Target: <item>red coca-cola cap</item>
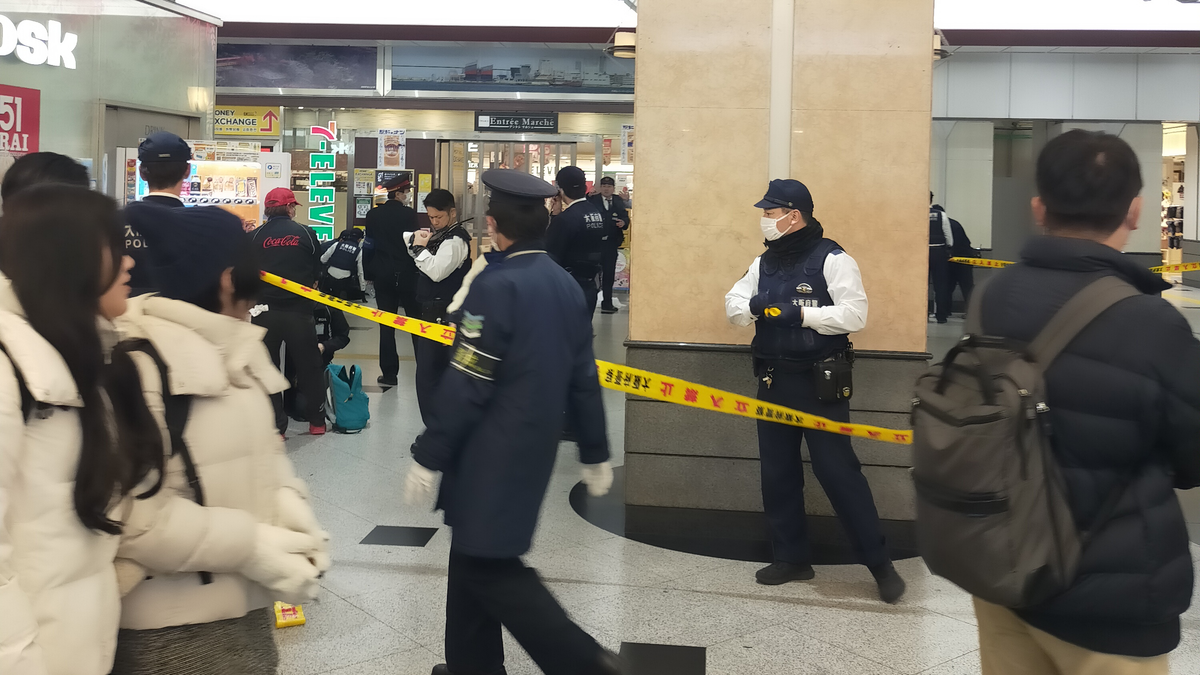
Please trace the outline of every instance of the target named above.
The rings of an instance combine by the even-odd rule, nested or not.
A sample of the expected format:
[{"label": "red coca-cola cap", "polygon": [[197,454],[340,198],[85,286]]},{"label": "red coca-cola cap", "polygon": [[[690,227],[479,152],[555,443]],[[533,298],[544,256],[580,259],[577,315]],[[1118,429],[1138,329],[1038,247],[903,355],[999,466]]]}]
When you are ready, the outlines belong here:
[{"label": "red coca-cola cap", "polygon": [[265,206],[269,208],[274,207],[285,206],[298,203],[293,191],[287,188],[277,187],[268,192],[265,199]]}]

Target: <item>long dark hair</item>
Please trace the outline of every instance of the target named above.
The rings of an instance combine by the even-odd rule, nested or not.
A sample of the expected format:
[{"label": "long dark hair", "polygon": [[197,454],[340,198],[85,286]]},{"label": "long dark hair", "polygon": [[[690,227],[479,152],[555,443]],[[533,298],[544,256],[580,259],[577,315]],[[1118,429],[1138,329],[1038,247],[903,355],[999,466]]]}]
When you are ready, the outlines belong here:
[{"label": "long dark hair", "polygon": [[93,530],[119,535],[122,524],[107,517],[115,496],[125,496],[156,471],[156,484],[139,498],[152,496],[162,484],[164,465],[163,444],[159,427],[146,406],[135,364],[125,350],[115,350],[107,364],[97,323],[101,297],[118,277],[124,250],[123,226],[117,206],[111,199],[82,187],[62,185],[40,185],[24,189],[5,202],[0,224],[0,269],[10,280],[30,325],[59,352],[71,373],[83,403],[80,413],[82,441],[74,489],[74,507],[82,523]]}]

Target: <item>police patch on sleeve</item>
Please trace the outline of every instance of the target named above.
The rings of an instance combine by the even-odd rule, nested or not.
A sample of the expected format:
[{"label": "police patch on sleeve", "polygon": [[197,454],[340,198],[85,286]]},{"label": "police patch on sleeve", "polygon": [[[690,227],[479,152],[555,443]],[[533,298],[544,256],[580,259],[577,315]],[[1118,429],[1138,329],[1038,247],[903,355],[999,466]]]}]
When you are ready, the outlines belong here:
[{"label": "police patch on sleeve", "polygon": [[459,329],[464,338],[469,339],[476,339],[481,338],[484,321],[484,316],[470,313],[464,311],[462,320]]},{"label": "police patch on sleeve", "polygon": [[451,366],[460,371],[470,376],[487,381],[494,381],[496,368],[500,364],[501,360],[461,341],[457,346],[451,360]]}]

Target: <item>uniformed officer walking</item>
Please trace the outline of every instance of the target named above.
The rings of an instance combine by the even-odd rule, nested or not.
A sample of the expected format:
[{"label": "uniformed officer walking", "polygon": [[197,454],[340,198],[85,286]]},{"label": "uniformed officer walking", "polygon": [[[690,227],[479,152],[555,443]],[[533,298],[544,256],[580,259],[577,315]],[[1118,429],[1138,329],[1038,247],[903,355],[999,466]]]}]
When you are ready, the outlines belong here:
[{"label": "uniformed officer walking", "polygon": [[443,475],[438,503],[452,532],[448,585],[445,648],[447,663],[434,669],[434,675],[500,675],[504,674],[503,625],[547,675],[609,675],[622,672],[616,658],[573,622],[538,577],[519,557],[528,551],[556,457],[566,406],[576,421],[584,480],[591,495],[605,495],[612,481],[602,399],[592,347],[591,317],[574,280],[548,257],[540,244],[550,218],[543,202],[557,191],[537,177],[514,170],[494,169],[483,173],[482,180],[492,191],[486,223],[496,250],[486,255],[490,261],[471,282],[463,307],[451,364],[438,386],[427,429],[413,445],[414,463],[407,477],[406,500],[414,504],[430,497],[440,471]]},{"label": "uniformed officer walking", "polygon": [[[414,316],[418,310],[415,294],[419,271],[407,250],[403,235],[418,229],[417,212],[406,204],[411,187],[411,176],[407,173],[403,173],[382,184],[388,192],[388,201],[368,212],[366,219],[367,260],[366,267],[370,279],[374,282],[377,308],[395,314],[403,306],[405,315]],[[380,326],[379,352],[381,375],[377,381],[384,386],[394,386],[398,383],[399,362],[394,329]],[[420,338],[413,336],[414,348]]]},{"label": "uniformed officer walking", "polygon": [[[416,293],[420,319],[436,323],[447,322],[447,309],[471,267],[470,248],[471,236],[457,219],[454,195],[445,189],[435,189],[426,196],[424,202],[433,231],[421,230],[404,234],[409,250],[420,272]],[[449,364],[450,347],[433,341],[423,339],[416,342],[416,393],[423,421],[429,423],[428,412],[436,385]]]},{"label": "uniformed officer walking", "polygon": [[[849,422],[850,370],[854,354],[847,334],[862,330],[866,324],[868,304],[857,263],[835,242],[825,238],[821,224],[812,217],[814,207],[810,192],[801,182],[790,180],[772,180],[764,198],[754,206],[763,209],[761,224],[767,248],[726,296],[726,314],[733,325],[756,327],[753,349],[759,399],[840,422]],[[887,552],[872,494],[848,437],[759,420],[758,429],[763,500],[772,535],[774,562],[756,573],[758,583],[770,585],[814,578],[804,502],[801,440],[807,440],[813,470],[847,532],[859,561],[870,569],[878,584],[880,597],[889,604],[898,601],[906,586],[894,569]]]},{"label": "uniformed officer walking", "polygon": [[605,217],[595,205],[587,199],[587,186],[585,173],[577,167],[569,166],[558,171],[556,179],[559,191],[557,208],[561,210],[552,220],[546,234],[546,252],[556,261],[575,279],[585,295],[590,316],[595,312],[607,232]]},{"label": "uniformed officer walking", "polygon": [[[146,243],[136,228],[142,219],[171,220],[171,210],[186,208],[180,197],[184,181],[190,177],[192,152],[186,141],[171,132],[161,131],[150,135],[138,145],[139,176],[148,183],[149,193],[140,201],[128,205],[125,210],[128,227],[126,233],[126,253],[135,260],[130,279],[131,294],[138,295],[156,290],[150,276],[150,266],[146,257]],[[236,215],[214,206],[191,207],[187,217],[215,223],[240,221]]]}]

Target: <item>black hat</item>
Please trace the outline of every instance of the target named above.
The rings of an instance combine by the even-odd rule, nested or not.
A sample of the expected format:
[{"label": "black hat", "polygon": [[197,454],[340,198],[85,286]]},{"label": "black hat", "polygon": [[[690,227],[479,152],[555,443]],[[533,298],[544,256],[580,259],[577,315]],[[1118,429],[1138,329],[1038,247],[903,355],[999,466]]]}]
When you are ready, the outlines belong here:
[{"label": "black hat", "polygon": [[481,179],[485,186],[491,189],[490,199],[493,201],[532,205],[543,205],[545,199],[556,196],[559,192],[556,188],[540,178],[517,170],[507,169],[489,169],[482,174]]},{"label": "black hat", "polygon": [[234,265],[238,251],[248,237],[237,215],[216,207],[173,208],[139,201],[126,209],[126,217],[135,230],[142,235],[147,244],[143,260],[148,266],[154,286],[163,297],[191,301],[217,283],[224,270]]},{"label": "black hat", "polygon": [[600,179],[600,185],[611,185],[615,186],[615,179],[610,176],[606,176]]},{"label": "black hat", "polygon": [[563,168],[557,173],[555,181],[559,188],[566,189],[585,187],[587,182],[585,173],[579,168],[575,166],[568,166]]},{"label": "black hat", "polygon": [[755,208],[765,209],[784,208],[794,209],[807,213],[811,213],[815,210],[811,194],[807,187],[801,182],[791,179],[777,179],[770,182],[767,193],[762,200],[755,204]]},{"label": "black hat", "polygon": [[404,172],[383,182],[382,187],[390,192],[407,189],[411,187],[411,174]]},{"label": "black hat", "polygon": [[192,160],[192,151],[189,145],[180,137],[172,133],[164,131],[160,131],[152,134],[146,138],[140,143],[138,151],[138,160],[143,163],[172,162],[186,162]]}]

